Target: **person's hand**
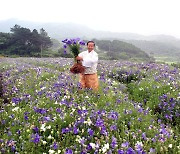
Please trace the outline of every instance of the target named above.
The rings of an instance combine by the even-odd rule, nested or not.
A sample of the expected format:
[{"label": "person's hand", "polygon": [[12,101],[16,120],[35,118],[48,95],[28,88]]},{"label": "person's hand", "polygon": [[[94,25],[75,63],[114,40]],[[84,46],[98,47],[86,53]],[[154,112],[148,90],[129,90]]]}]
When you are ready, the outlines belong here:
[{"label": "person's hand", "polygon": [[82,57],[78,56],[77,55],[76,60],[78,60],[82,61],[84,59]]}]

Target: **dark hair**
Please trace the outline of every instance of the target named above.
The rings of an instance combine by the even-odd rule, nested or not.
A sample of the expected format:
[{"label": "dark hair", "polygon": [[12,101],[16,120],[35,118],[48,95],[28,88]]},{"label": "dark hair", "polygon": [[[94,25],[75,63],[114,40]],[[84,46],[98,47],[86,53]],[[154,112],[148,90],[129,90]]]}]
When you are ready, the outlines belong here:
[{"label": "dark hair", "polygon": [[88,43],[94,43],[94,48],[95,46],[95,45],[94,41],[88,41],[87,44],[88,46]]}]

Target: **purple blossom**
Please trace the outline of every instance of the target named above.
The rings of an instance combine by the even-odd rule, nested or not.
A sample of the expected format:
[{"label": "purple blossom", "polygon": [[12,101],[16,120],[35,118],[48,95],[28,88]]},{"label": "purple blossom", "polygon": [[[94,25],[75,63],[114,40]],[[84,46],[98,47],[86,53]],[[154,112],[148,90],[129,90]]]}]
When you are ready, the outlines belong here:
[{"label": "purple blossom", "polygon": [[113,135],[112,138],[111,147],[114,149],[117,145],[117,140]]},{"label": "purple blossom", "polygon": [[90,144],[87,145],[87,150],[91,150],[92,148]]},{"label": "purple blossom", "polygon": [[66,50],[67,46],[66,43],[65,45],[64,43],[63,48],[65,48]]},{"label": "purple blossom", "polygon": [[36,125],[35,127],[32,128],[35,133],[38,133],[39,129]]},{"label": "purple blossom", "polygon": [[142,138],[145,140],[147,140],[146,133],[144,133],[146,132],[142,133]]},{"label": "purple blossom", "polygon": [[125,141],[127,142],[122,143],[121,146],[121,147],[125,148],[123,147],[128,147],[129,146],[129,142]]},{"label": "purple blossom", "polygon": [[94,131],[90,128],[88,128],[88,132],[90,136],[93,136],[94,135]]},{"label": "purple blossom", "polygon": [[25,120],[28,120],[29,118],[26,114],[24,117]]},{"label": "purple blossom", "polygon": [[55,141],[50,147],[51,147],[55,150],[58,149],[58,145]]},{"label": "purple blossom", "polygon": [[135,151],[130,147],[129,147],[126,152],[128,153],[126,154],[135,154]]},{"label": "purple blossom", "polygon": [[115,125],[111,125],[110,128],[111,131],[116,130],[117,130],[117,126]]},{"label": "purple blossom", "polygon": [[69,132],[70,131],[69,128],[62,128],[62,131],[60,131],[64,134]]},{"label": "purple blossom", "polygon": [[65,154],[73,154],[73,153],[72,149],[66,149],[66,150]]},{"label": "purple blossom", "polygon": [[155,153],[155,149],[152,148],[151,147],[149,152],[151,153]]},{"label": "purple blossom", "polygon": [[40,138],[41,138],[37,132],[36,134],[32,134],[31,138],[32,140],[30,141],[36,144],[40,142]]},{"label": "purple blossom", "polygon": [[74,127],[73,130],[73,132],[75,135],[79,133],[79,129],[76,127]]},{"label": "purple blossom", "polygon": [[109,113],[108,118],[113,120],[117,120],[118,118],[118,113],[113,111]]},{"label": "purple blossom", "polygon": [[98,127],[103,127],[104,125],[104,121],[100,118],[99,117],[96,121],[96,124],[94,124]]},{"label": "purple blossom", "polygon": [[124,151],[119,149],[118,152],[118,154],[125,154],[125,152]]},{"label": "purple blossom", "polygon": [[21,100],[21,99],[17,97],[13,97],[12,100],[13,103],[18,104]]}]

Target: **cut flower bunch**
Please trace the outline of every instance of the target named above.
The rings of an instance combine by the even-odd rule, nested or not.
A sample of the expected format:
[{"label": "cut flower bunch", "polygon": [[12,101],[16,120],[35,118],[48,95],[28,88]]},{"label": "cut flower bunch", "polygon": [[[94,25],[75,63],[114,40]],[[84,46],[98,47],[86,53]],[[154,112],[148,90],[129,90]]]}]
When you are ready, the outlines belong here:
[{"label": "cut flower bunch", "polygon": [[83,73],[85,71],[85,67],[83,66],[82,65],[81,61],[77,61],[76,58],[80,52],[80,51],[85,44],[86,43],[79,38],[74,38],[72,39],[66,39],[62,41],[64,43],[63,48],[65,49],[64,51],[65,55],[67,52],[67,50],[71,50],[70,51],[73,55],[75,63],[74,64],[70,69],[70,72],[74,74]]}]

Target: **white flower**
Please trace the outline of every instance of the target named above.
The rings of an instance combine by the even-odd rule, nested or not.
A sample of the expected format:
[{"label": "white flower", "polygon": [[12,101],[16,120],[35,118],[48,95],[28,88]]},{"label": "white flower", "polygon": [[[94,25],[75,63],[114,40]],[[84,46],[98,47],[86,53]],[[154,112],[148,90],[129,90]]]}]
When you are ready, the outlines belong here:
[{"label": "white flower", "polygon": [[84,97],[88,99],[89,97],[88,96]]},{"label": "white flower", "polygon": [[172,148],[172,144],[168,144],[170,145],[167,147]]},{"label": "white flower", "polygon": [[45,128],[50,129],[51,129],[51,126],[50,125]]},{"label": "white flower", "polygon": [[50,149],[49,152],[49,154],[51,154],[55,153],[55,151]]},{"label": "white flower", "polygon": [[43,145],[44,145],[48,142],[42,140]]},{"label": "white flower", "polygon": [[105,153],[109,148],[109,143],[105,144],[103,148],[102,147],[102,152]]},{"label": "white flower", "polygon": [[45,131],[46,130],[45,125],[46,124],[42,124],[41,128],[39,128],[43,131]]},{"label": "white flower", "polygon": [[54,139],[54,136],[53,138],[50,134],[48,137],[48,139]]},{"label": "white flower", "polygon": [[18,111],[19,109],[19,107],[16,107],[11,110],[13,111]]},{"label": "white flower", "polygon": [[78,134],[76,140],[79,144],[81,140],[81,138]]},{"label": "white flower", "polygon": [[94,150],[96,148],[96,144],[94,143],[90,143],[90,145]]},{"label": "white flower", "polygon": [[84,121],[84,123],[89,125],[89,127],[92,123],[91,119],[88,117],[87,121]]},{"label": "white flower", "polygon": [[46,87],[42,87],[41,90],[47,89],[46,88]]},{"label": "white flower", "polygon": [[82,110],[86,110],[85,105],[84,107],[83,105]]}]

